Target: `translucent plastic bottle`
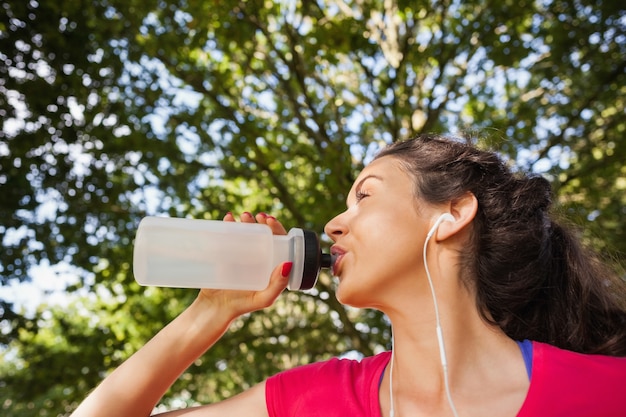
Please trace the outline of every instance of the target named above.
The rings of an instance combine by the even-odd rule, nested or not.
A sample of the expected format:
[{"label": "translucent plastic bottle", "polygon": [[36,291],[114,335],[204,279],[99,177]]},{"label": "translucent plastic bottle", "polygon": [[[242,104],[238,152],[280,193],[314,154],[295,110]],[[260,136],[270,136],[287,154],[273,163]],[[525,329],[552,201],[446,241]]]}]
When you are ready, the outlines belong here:
[{"label": "translucent plastic bottle", "polygon": [[204,288],[250,290],[261,290],[267,287],[272,270],[281,263],[287,261],[293,261],[288,288],[292,290],[304,290],[312,288],[316,282],[321,267],[331,267],[331,255],[321,253],[318,237],[314,232],[297,228],[292,228],[286,236],[273,235],[269,227],[263,224],[160,217],[145,217],[139,224],[134,245],[133,266],[136,281],[141,285],[184,288]]}]

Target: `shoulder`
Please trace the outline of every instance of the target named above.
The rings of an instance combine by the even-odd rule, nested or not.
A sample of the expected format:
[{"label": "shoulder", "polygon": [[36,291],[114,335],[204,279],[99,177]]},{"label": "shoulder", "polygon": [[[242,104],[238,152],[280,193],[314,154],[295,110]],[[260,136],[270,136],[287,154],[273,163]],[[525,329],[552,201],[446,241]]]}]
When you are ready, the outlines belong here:
[{"label": "shoulder", "polygon": [[335,358],[298,367],[282,372],[271,377],[266,382],[266,401],[270,416],[292,415],[309,416],[333,415],[341,408],[349,410],[356,415],[353,408],[357,405],[365,409],[371,407],[367,399],[373,392],[375,387],[377,397],[378,387],[378,381],[389,359],[389,351],[360,360]]},{"label": "shoulder", "polygon": [[336,381],[350,379],[350,380],[367,377],[385,367],[389,359],[389,352],[385,352],[374,356],[364,358],[360,360],[336,357],[328,360],[297,367],[280,373],[270,377],[268,381],[284,380],[288,380],[292,383],[296,383],[301,380],[309,381],[314,378],[319,381]]},{"label": "shoulder", "polygon": [[532,376],[527,397],[519,417],[534,415],[538,412],[553,416],[621,416],[626,408],[626,358],[601,355],[583,354],[562,349],[543,343],[533,342]]},{"label": "shoulder", "polygon": [[551,372],[558,372],[559,375],[567,375],[580,377],[586,376],[611,380],[619,380],[625,383],[626,373],[626,357],[620,357],[592,354],[585,354],[561,349],[545,343],[533,342],[533,371],[536,366]]}]

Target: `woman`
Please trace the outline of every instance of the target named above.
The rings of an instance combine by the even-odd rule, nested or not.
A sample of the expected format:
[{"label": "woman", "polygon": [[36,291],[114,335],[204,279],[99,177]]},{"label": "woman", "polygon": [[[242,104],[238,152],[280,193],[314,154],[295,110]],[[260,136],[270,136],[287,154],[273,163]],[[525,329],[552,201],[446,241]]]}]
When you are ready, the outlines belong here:
[{"label": "woman", "polygon": [[[360,174],[348,195],[347,210],[330,221],[324,231],[334,242],[331,251],[336,257],[333,271],[339,282],[336,295],[342,303],[357,307],[379,309],[389,317],[394,333],[392,351],[358,361],[334,359],[285,371],[222,403],[164,413],[168,416],[460,416],[526,417],[531,416],[625,416],[626,412],[626,293],[622,279],[610,273],[590,254],[585,251],[573,235],[550,218],[551,190],[544,178],[514,175],[495,154],[477,149],[470,144],[442,137],[426,135],[385,148]],[[213,345],[237,316],[271,305],[287,284],[291,263],[276,266],[267,289],[257,292],[202,290],[193,304],[105,380],[78,408],[72,416],[148,416],[165,391],[189,365]],[[265,223],[277,234],[286,233],[282,225],[271,216],[243,214],[240,221]],[[236,220],[228,213],[226,221]]]}]

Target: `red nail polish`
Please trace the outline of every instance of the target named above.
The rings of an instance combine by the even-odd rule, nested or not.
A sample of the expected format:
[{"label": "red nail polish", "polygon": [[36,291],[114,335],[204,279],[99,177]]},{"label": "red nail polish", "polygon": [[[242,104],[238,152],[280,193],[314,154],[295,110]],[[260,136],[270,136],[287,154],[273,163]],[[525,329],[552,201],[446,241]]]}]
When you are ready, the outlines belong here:
[{"label": "red nail polish", "polygon": [[283,277],[287,277],[290,273],[293,265],[293,262],[285,262],[282,267],[281,274]]}]

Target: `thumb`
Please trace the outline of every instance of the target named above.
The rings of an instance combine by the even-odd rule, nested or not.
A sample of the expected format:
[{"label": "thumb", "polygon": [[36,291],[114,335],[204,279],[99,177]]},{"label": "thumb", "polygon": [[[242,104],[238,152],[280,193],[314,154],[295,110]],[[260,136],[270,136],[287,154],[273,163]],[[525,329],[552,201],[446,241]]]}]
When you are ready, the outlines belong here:
[{"label": "thumb", "polygon": [[256,292],[254,305],[260,309],[267,307],[273,304],[278,297],[287,286],[289,281],[289,276],[293,266],[293,262],[284,262],[276,267],[273,271],[270,277],[270,281],[266,289]]},{"label": "thumb", "polygon": [[290,274],[292,270],[293,266],[293,262],[283,262],[274,269],[271,275],[269,284],[267,289],[273,291],[281,292],[287,287],[289,280]]}]

